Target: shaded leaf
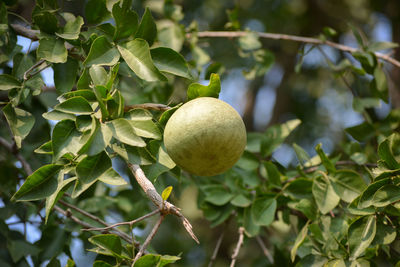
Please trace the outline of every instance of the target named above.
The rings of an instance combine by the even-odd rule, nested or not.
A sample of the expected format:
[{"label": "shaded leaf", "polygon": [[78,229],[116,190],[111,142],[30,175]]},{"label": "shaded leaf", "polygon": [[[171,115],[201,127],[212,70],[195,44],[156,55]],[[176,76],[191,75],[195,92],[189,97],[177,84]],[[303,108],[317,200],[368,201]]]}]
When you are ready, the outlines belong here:
[{"label": "shaded leaf", "polygon": [[54,156],[54,160],[58,159],[67,153],[77,154],[82,145],[80,142],[81,133],[77,130],[75,126],[75,122],[71,120],[63,120],[56,124],[53,130],[52,139],[52,144]]},{"label": "shaded leaf", "polygon": [[53,164],[49,164],[43,166],[38,169],[32,174],[28,176],[24,183],[14,195],[13,194],[12,200],[29,201],[41,199],[50,196],[57,188],[57,179],[54,179],[56,175],[62,167],[62,165]]},{"label": "shaded leaf", "polygon": [[340,197],[344,201],[349,203],[351,202],[362,193],[367,186],[365,182],[361,176],[357,172],[350,170],[339,170],[332,176],[330,176],[334,190]]},{"label": "shaded leaf", "polygon": [[15,88],[19,88],[23,85],[22,84],[16,77],[6,74],[1,74],[0,77],[0,91],[3,90],[9,90]]},{"label": "shaded leaf", "polygon": [[93,236],[88,239],[91,243],[105,250],[110,252],[114,255],[120,255],[122,251],[122,247],[120,238],[117,235],[113,234],[103,234],[99,235]]},{"label": "shaded leaf", "polygon": [[111,44],[104,35],[102,35],[95,39],[92,44],[88,55],[83,63],[86,66],[90,66],[95,64],[98,65],[103,65],[110,66],[114,65],[119,61],[120,57],[119,53],[116,47]]},{"label": "shaded leaf", "polygon": [[9,125],[14,138],[16,144],[18,148],[21,148],[21,144],[23,139],[29,134],[35,123],[35,119],[32,114],[24,110],[13,107],[10,102],[2,110],[5,117]]},{"label": "shaded leaf", "polygon": [[133,146],[143,147],[147,145],[146,144],[136,133],[132,125],[128,120],[121,118],[110,121],[106,124],[111,130],[115,138],[124,143]]},{"label": "shaded leaf", "polygon": [[372,204],[376,207],[384,207],[395,202],[400,200],[400,187],[396,185],[391,184],[387,184],[378,189],[373,196],[372,200]]},{"label": "shaded leaf", "polygon": [[89,115],[93,113],[93,111],[88,101],[84,98],[80,96],[75,96],[77,97],[72,97],[59,104],[54,107],[54,109],[65,113],[74,114],[85,114]]},{"label": "shaded leaf", "polygon": [[138,27],[138,15],[132,10],[130,8],[131,1],[122,1],[122,7],[120,2],[113,5],[112,12],[113,17],[115,21],[116,26],[113,39],[117,40],[129,37],[135,33]]},{"label": "shaded leaf", "polygon": [[169,73],[189,79],[192,79],[186,62],[183,56],[177,52],[170,48],[164,47],[156,47],[158,48],[151,49],[150,52],[155,65],[161,72],[165,72]]},{"label": "shaded leaf", "polygon": [[318,207],[322,214],[326,214],[337,206],[340,200],[339,196],[336,194],[330,182],[326,177],[320,176],[316,178],[315,177],[312,188],[312,192]]},{"label": "shaded leaf", "polygon": [[55,63],[63,63],[67,61],[67,50],[64,43],[64,40],[56,38],[44,38],[39,40],[39,46],[37,50],[37,55],[38,59],[43,59],[50,62]]},{"label": "shaded leaf", "polygon": [[69,91],[73,88],[76,79],[79,66],[79,65],[78,61],[72,58],[68,57],[67,62],[63,63],[54,64],[53,66],[54,74],[54,81],[56,89],[59,93],[64,93]]},{"label": "shaded leaf", "polygon": [[56,32],[55,34],[60,37],[64,39],[70,40],[74,40],[79,38],[80,30],[84,23],[83,19],[81,16],[77,16],[76,18],[70,15],[66,19],[66,23],[64,27],[61,32]]},{"label": "shaded leaf", "polygon": [[150,47],[152,45],[157,35],[157,28],[149,8],[146,8],[140,23],[137,31],[135,35],[135,38],[140,38],[146,40]]},{"label": "shaded leaf", "polygon": [[88,23],[97,24],[103,21],[107,18],[108,18],[110,13],[109,12],[106,5],[106,0],[88,0],[85,6],[85,18],[87,19]]},{"label": "shaded leaf", "polygon": [[357,258],[362,255],[372,242],[375,236],[376,232],[376,220],[375,216],[363,216],[355,221],[351,224],[348,230],[348,239],[350,254],[350,260],[353,260]]},{"label": "shaded leaf", "polygon": [[275,213],[277,205],[276,199],[268,196],[266,197],[261,197],[256,199],[253,203],[251,207],[251,213],[255,224],[258,225],[262,226],[266,226],[270,225],[273,221],[275,217]]}]

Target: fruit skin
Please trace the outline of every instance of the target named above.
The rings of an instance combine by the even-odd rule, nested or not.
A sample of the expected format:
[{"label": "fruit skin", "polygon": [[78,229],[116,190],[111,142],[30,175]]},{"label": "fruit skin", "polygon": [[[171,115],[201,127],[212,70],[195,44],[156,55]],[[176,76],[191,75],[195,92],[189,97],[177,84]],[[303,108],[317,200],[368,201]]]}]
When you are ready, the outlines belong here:
[{"label": "fruit skin", "polygon": [[181,106],[169,119],[164,131],[164,142],[167,152],[174,162],[183,169],[193,174],[201,176],[213,176],[224,172],[230,168],[235,164],[242,154],[246,145],[246,130],[242,119],[238,113],[228,104],[221,100],[210,97],[201,97],[190,101]]}]

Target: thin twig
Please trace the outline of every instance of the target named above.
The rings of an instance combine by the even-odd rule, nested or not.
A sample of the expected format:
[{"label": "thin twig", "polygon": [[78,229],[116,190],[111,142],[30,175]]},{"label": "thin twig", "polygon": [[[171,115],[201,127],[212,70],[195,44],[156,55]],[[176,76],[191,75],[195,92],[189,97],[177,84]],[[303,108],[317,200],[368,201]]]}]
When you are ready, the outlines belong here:
[{"label": "thin twig", "polygon": [[55,204],[54,208],[56,211],[62,214],[68,218],[69,218],[76,223],[86,228],[90,228],[93,227],[89,224],[81,220],[73,215],[72,214],[71,212],[63,210],[63,209],[56,205]]},{"label": "thin twig", "polygon": [[183,215],[180,211],[180,209],[175,206],[167,201],[164,201],[157,191],[152,183],[148,179],[139,165],[133,164],[128,163],[128,167],[132,172],[136,179],[138,183],[147,196],[159,209],[161,213],[166,215],[168,214],[172,214],[180,218],[184,227],[191,237],[198,243],[199,242],[192,229],[192,226],[188,220]]},{"label": "thin twig", "polygon": [[[92,219],[92,220],[97,222],[107,227],[111,226],[110,225],[98,217],[87,212],[77,207],[62,200],[58,200],[59,203],[73,210],[74,210],[88,218]],[[123,232],[117,229],[113,229],[113,230],[115,233],[126,241],[130,243],[132,243],[132,240],[130,236]],[[139,246],[138,242],[137,244],[136,242],[135,245]],[[93,228],[92,225],[91,227],[87,227],[89,228]]]},{"label": "thin twig", "polygon": [[[326,40],[322,40],[315,38],[305,37],[292,35],[272,33],[258,32],[253,32],[261,38],[279,40],[284,40],[317,45],[327,45],[336,49],[347,52],[352,53],[360,50],[360,49],[340,44],[330,41]],[[250,32],[242,31],[231,31],[233,32],[225,31],[204,31],[196,33],[197,37],[203,38],[206,37],[212,37],[235,38],[245,36]],[[396,67],[400,67],[400,61],[393,58],[386,54],[375,52],[375,56],[396,66]],[[187,32],[186,37],[190,38],[192,34]]]},{"label": "thin twig", "polygon": [[143,220],[152,216],[160,212],[159,210],[155,210],[137,219],[130,221],[126,222],[122,222],[111,225],[107,227],[102,228],[98,228],[82,229],[84,231],[103,231],[111,229],[115,227],[121,226],[124,225],[130,225],[131,228],[132,226],[132,225]]},{"label": "thin twig", "polygon": [[239,238],[235,249],[232,255],[232,260],[230,266],[230,267],[234,267],[241,247],[243,243],[244,237],[244,227],[239,227],[239,231],[238,229],[239,234]]},{"label": "thin twig", "polygon": [[[42,59],[40,60],[33,65],[27,70],[25,71],[23,77],[25,82],[27,80],[34,75],[38,73],[38,72],[33,73],[35,74],[30,75],[30,74],[33,70],[41,65],[46,62],[44,59]],[[40,70],[42,70],[48,67],[50,65],[48,65],[44,68]]]},{"label": "thin twig", "polygon": [[145,241],[140,249],[136,255],[133,262],[132,263],[131,267],[133,267],[136,262],[142,255],[152,239],[153,239],[161,224],[166,215],[162,214],[150,233],[147,237]]},{"label": "thin twig", "polygon": [[260,236],[256,236],[256,239],[264,254],[270,262],[272,264],[274,264],[274,260],[271,254],[268,249],[265,245],[263,241]]},{"label": "thin twig", "polygon": [[212,267],[214,262],[215,261],[218,254],[219,249],[221,245],[223,238],[225,234],[225,228],[223,228],[221,233],[218,239],[214,250],[211,259],[210,257],[210,261],[208,267]]},{"label": "thin twig", "polygon": [[133,109],[144,109],[161,111],[165,111],[170,109],[172,108],[167,105],[155,103],[144,103],[142,104],[137,104],[125,106],[124,109],[125,112],[130,110]]}]

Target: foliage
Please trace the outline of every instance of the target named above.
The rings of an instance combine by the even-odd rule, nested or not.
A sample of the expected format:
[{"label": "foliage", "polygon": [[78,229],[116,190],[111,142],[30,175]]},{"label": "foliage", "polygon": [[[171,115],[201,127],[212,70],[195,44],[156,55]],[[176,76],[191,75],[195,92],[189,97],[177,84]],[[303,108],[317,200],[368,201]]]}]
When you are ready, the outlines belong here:
[{"label": "foliage", "polygon": [[[85,231],[80,229],[102,227],[117,220],[129,221],[149,213],[154,207],[137,185],[129,166],[137,165],[162,195],[163,204],[176,201],[186,188],[195,188],[198,193],[196,201],[207,227],[243,227],[246,238],[245,246],[251,246],[251,240],[271,235],[269,247],[274,256],[268,259],[247,258],[248,267],[282,263],[287,266],[379,266],[383,259],[392,265],[400,263],[398,231],[400,211],[399,110],[394,108],[383,118],[375,116],[372,109],[382,102],[389,102],[389,87],[382,59],[376,51],[398,47],[393,42],[366,42],[364,36],[355,27],[352,32],[360,47],[352,52],[352,61],[345,58],[335,63],[326,57],[328,73],[346,82],[347,77],[364,84],[353,93],[353,109],[365,117],[360,124],[346,128],[342,142],[328,155],[319,143],[312,152],[293,142],[293,135],[308,122],[304,119],[291,119],[258,132],[249,132],[246,150],[235,166],[224,174],[209,178],[196,177],[181,171],[169,157],[163,146],[163,131],[167,120],[182,102],[203,96],[220,97],[222,76],[230,65],[215,62],[201,43],[197,25],[183,20],[182,7],[166,0],[144,9],[133,8],[130,0],[102,1],[90,0],[85,3],[85,17],[66,12],[54,0],[37,0],[33,9],[31,28],[14,26],[16,19],[12,11],[17,1],[1,1],[0,6],[0,89],[2,120],[0,156],[0,195],[3,205],[0,209],[1,266],[27,266],[29,260],[35,265],[60,266],[60,255],[68,258],[67,266],[75,266],[70,246],[72,240],[79,239],[95,257],[94,266],[130,266],[144,244],[151,223],[129,223],[119,230]],[[267,49],[257,33],[245,30],[234,42],[240,61],[244,62],[243,75],[248,79],[259,79],[268,73],[275,61],[274,53]],[[171,263],[193,265],[179,247],[168,244],[163,246],[152,246],[135,262],[135,266],[163,266]],[[281,165],[272,155],[285,143],[291,143],[298,162],[297,167]],[[11,227],[12,223],[25,225],[39,222],[40,238],[32,243],[22,234]],[[227,28],[238,32],[241,27],[237,9],[228,10]],[[26,53],[16,42],[18,36],[27,36],[39,42]],[[49,67],[53,68],[55,89],[47,87],[40,73]],[[304,57],[319,46],[314,44],[310,49],[300,48],[296,71],[300,76]],[[318,40],[331,40],[337,33],[333,28],[324,28]],[[166,225],[180,235],[179,240],[191,238],[177,230],[181,225],[175,221]],[[176,107],[158,108],[148,102],[160,104],[176,103]],[[214,244],[199,238],[212,251]],[[205,227],[202,221],[193,225],[200,228]],[[174,256],[157,254],[173,252]],[[210,82],[204,86],[203,77]],[[161,214],[160,224],[166,214]],[[18,220],[10,223],[10,217]]]}]

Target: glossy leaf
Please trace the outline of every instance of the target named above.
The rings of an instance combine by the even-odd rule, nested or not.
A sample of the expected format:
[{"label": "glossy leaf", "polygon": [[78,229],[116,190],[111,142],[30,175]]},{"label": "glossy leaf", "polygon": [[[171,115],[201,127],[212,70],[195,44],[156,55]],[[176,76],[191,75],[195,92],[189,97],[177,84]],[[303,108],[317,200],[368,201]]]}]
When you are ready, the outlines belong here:
[{"label": "glossy leaf", "polygon": [[348,230],[348,239],[350,254],[350,260],[353,260],[361,256],[372,242],[375,237],[376,231],[376,220],[375,216],[365,216],[358,219],[351,224]]},{"label": "glossy leaf", "polygon": [[58,38],[44,38],[39,40],[39,46],[37,50],[37,55],[38,59],[43,59],[50,62],[55,63],[63,63],[67,61],[67,50],[66,48],[63,40]]},{"label": "glossy leaf", "polygon": [[77,117],[73,114],[66,113],[56,110],[52,110],[48,112],[42,114],[43,118],[47,119],[48,120],[60,121],[63,120],[75,120],[76,118]]},{"label": "glossy leaf", "polygon": [[155,66],[151,58],[149,46],[145,40],[141,39],[136,39],[123,44],[118,46],[118,50],[125,61],[132,71],[140,78],[149,82],[154,81],[165,81],[166,79]]},{"label": "glossy leaf", "polygon": [[151,56],[153,60],[156,67],[162,72],[170,73],[179,76],[189,79],[192,79],[186,62],[182,55],[170,48],[164,47],[158,47],[150,50]]},{"label": "glossy leaf", "polygon": [[96,118],[92,118],[92,120],[90,128],[90,136],[87,141],[82,147],[80,151],[80,153],[85,153],[90,156],[96,155],[97,154],[103,151],[106,147],[110,145],[110,142],[112,138],[112,132],[107,125],[104,124],[99,122]]},{"label": "glossy leaf", "polygon": [[132,164],[143,165],[148,165],[153,164],[155,160],[146,148],[132,147],[134,146],[124,145],[120,146],[114,145],[112,145],[112,150],[125,160]]},{"label": "glossy leaf", "polygon": [[62,165],[52,164],[48,164],[50,165],[45,165],[36,170],[34,173],[27,177],[24,183],[19,189],[12,197],[13,200],[26,201],[30,201],[45,198],[51,195],[57,188],[57,180],[55,177],[59,171],[62,167]]},{"label": "glossy leaf", "polygon": [[400,200],[400,189],[399,185],[387,184],[377,190],[373,196],[372,200],[372,204],[376,207],[384,207],[395,202]]},{"label": "glossy leaf", "polygon": [[111,44],[104,35],[102,35],[95,39],[92,44],[88,55],[83,63],[86,66],[90,66],[95,64],[100,65],[111,66],[116,64],[120,60],[120,55],[116,47]]},{"label": "glossy leaf", "polygon": [[152,45],[157,35],[157,28],[149,8],[146,8],[134,38],[140,38],[146,40],[150,47]]},{"label": "glossy leaf", "polygon": [[110,252],[114,255],[120,255],[122,251],[122,246],[120,238],[116,235],[112,234],[103,234],[99,235],[93,236],[88,239],[91,243],[105,250]]},{"label": "glossy leaf", "polygon": [[120,2],[113,5],[112,10],[112,14],[115,21],[116,26],[113,39],[117,40],[130,37],[132,35],[137,31],[138,25],[138,15],[134,11],[130,9],[130,5],[131,1],[122,1],[122,7]]},{"label": "glossy leaf", "polygon": [[366,208],[372,205],[373,203],[373,197],[377,190],[390,183],[390,179],[388,178],[384,179],[382,179],[374,182],[368,185],[368,186],[361,195],[358,205],[358,208]]},{"label": "glossy leaf", "polygon": [[334,175],[330,177],[332,182],[333,187],[335,191],[340,197],[344,201],[349,203],[351,202],[362,193],[367,186],[365,182],[361,176],[357,172],[350,170],[338,170]]},{"label": "glossy leaf", "polygon": [[24,110],[14,107],[9,103],[2,109],[4,116],[5,116],[12,133],[14,137],[15,142],[18,148],[21,148],[22,141],[30,132],[35,123],[35,119],[32,114]]},{"label": "glossy leaf", "polygon": [[146,144],[136,133],[132,125],[128,120],[121,118],[119,119],[113,120],[107,123],[107,125],[111,130],[113,134],[114,138],[115,138],[124,143],[133,146],[143,147],[147,145]]},{"label": "glossy leaf", "polygon": [[315,177],[312,188],[312,192],[318,207],[322,214],[326,214],[337,206],[340,200],[340,198],[335,192],[330,182],[326,177],[320,176],[316,178]]},{"label": "glossy leaf", "polygon": [[70,14],[66,16],[66,23],[62,30],[60,32],[56,32],[55,34],[60,37],[64,39],[71,40],[75,40],[79,38],[80,30],[84,23],[83,19],[80,15],[75,18],[72,14]]},{"label": "glossy leaf", "polygon": [[55,161],[67,153],[76,154],[80,149],[82,145],[80,141],[81,133],[76,129],[75,122],[71,120],[63,120],[56,124],[53,130],[52,139],[52,143],[54,158]]},{"label": "glossy leaf", "polygon": [[93,113],[93,111],[88,101],[84,98],[80,96],[76,96],[68,99],[61,103],[55,106],[54,109],[65,113],[74,114],[85,114],[89,115]]},{"label": "glossy leaf", "polygon": [[219,74],[211,74],[209,85],[205,86],[197,83],[193,83],[189,85],[187,93],[188,99],[189,100],[191,100],[200,97],[211,97],[218,98],[221,88],[220,79],[218,75]]}]

